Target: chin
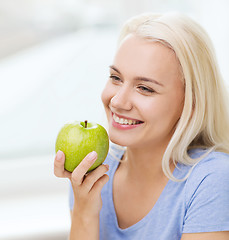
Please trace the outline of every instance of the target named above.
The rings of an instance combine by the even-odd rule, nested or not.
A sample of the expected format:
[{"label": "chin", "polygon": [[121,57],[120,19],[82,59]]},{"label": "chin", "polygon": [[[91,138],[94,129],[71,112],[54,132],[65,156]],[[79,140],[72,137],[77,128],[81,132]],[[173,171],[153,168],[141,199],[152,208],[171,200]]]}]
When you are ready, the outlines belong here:
[{"label": "chin", "polygon": [[120,146],[124,146],[123,147],[127,146],[127,142],[125,140],[121,140],[120,137],[115,137],[111,135],[109,135],[109,138],[111,142]]},{"label": "chin", "polygon": [[111,142],[120,146],[125,147],[132,147],[130,148],[134,147],[135,148],[139,146],[139,143],[137,141],[133,141],[133,138],[131,136],[129,137],[120,136],[120,134],[116,135],[116,134],[109,133],[109,138]]},{"label": "chin", "polygon": [[108,133],[110,141],[113,143],[123,147],[132,147],[136,146],[137,147],[140,143],[138,138],[136,138],[136,134],[133,135],[133,131],[132,133],[127,130],[117,130],[117,129],[113,127],[111,123],[109,123]]}]

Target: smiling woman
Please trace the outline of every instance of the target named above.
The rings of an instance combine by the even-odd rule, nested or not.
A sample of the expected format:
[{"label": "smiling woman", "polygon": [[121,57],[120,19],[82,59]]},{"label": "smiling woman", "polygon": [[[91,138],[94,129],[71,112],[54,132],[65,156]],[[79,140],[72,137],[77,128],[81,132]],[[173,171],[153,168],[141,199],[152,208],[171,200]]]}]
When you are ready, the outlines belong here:
[{"label": "smiling woman", "polygon": [[[228,95],[219,71],[211,42],[208,36],[201,26],[188,17],[178,14],[157,14],[150,13],[137,16],[127,21],[122,29],[117,50],[110,68],[110,76],[101,96],[107,116],[109,129],[109,137],[113,144],[104,164],[85,176],[87,171],[93,163],[94,159],[90,159],[90,155],[86,156],[81,165],[76,168],[69,177],[71,181],[70,199],[72,215],[72,221],[70,239],[133,240],[149,240],[153,239],[168,240],[190,240],[211,239],[224,240],[229,239],[229,115],[227,103]],[[58,177],[64,177],[66,173],[64,166],[65,156],[60,151],[55,160],[55,169],[59,172]]]},{"label": "smiling woman", "polygon": [[[152,42],[148,42],[143,39],[133,35],[128,35],[122,42],[114,59],[115,68],[111,68],[111,76],[102,94],[102,98],[106,111],[109,124],[109,134],[111,141],[123,146],[131,146],[137,149],[149,149],[153,146],[161,148],[167,146],[183,108],[184,92],[184,88],[181,75],[179,69],[179,64],[172,50],[158,43]],[[121,123],[117,124],[115,120],[111,121],[111,116],[118,116],[122,119],[129,119],[133,121],[137,121],[139,124],[134,125],[134,131],[123,132],[117,129],[130,129]]]}]

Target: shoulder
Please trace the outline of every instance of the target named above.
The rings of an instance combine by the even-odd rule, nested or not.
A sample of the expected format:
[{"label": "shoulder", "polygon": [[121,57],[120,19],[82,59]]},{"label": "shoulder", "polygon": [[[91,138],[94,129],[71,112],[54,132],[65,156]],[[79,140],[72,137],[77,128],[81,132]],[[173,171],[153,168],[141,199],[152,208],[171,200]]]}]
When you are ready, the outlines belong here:
[{"label": "shoulder", "polygon": [[188,233],[193,232],[227,231],[229,230],[229,204],[228,206],[229,198],[229,155],[225,153],[217,152],[211,152],[198,162],[192,171],[186,182],[185,191],[185,204],[186,212],[184,222],[184,232]]},{"label": "shoulder", "polygon": [[224,153],[215,151],[211,152],[205,156],[203,155],[207,152],[201,151],[196,151],[195,153],[191,155],[191,157],[198,158],[202,156],[204,156],[193,168],[191,173],[187,180],[187,193],[192,193],[192,191],[196,191],[200,186],[208,187],[206,186],[212,187],[217,186],[215,187],[219,188],[219,183],[222,187],[222,185],[228,184],[229,187],[229,154]]},{"label": "shoulder", "polygon": [[109,165],[109,169],[108,174],[109,175],[111,171],[117,167],[125,151],[125,148],[115,144],[111,143],[110,146],[108,154],[104,162],[104,164],[108,164]]},{"label": "shoulder", "polygon": [[193,168],[191,173],[187,181],[187,183],[192,184],[195,182],[202,181],[206,178],[210,178],[216,182],[220,181],[220,183],[223,179],[229,181],[229,154],[225,154],[227,153],[213,151],[208,154],[205,157],[206,152],[202,150],[196,150],[195,152],[191,154],[191,157],[196,158],[203,157]]}]

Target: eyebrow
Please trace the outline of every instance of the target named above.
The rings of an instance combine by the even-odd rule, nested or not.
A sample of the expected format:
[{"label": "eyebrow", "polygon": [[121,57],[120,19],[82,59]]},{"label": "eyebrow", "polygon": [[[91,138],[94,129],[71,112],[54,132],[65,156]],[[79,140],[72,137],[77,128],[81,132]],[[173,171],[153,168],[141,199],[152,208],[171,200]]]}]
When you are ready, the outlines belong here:
[{"label": "eyebrow", "polygon": [[[139,77],[135,77],[134,80],[139,81],[151,82],[158,85],[163,87],[164,85],[161,83],[155,80],[155,79],[143,77],[141,76],[137,76]],[[109,67],[121,75],[122,75],[120,71],[113,65],[109,66]]]}]

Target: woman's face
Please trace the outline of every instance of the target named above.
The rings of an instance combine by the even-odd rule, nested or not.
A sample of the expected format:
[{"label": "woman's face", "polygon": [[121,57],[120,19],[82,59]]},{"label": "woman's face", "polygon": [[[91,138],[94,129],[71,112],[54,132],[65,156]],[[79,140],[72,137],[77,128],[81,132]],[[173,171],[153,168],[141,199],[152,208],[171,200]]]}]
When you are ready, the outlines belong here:
[{"label": "woman's face", "polygon": [[150,42],[133,35],[128,35],[121,43],[114,58],[113,64],[110,67],[110,76],[101,96],[107,116],[109,127],[109,136],[111,141],[117,144],[128,147],[167,146],[182,112],[184,99],[184,86],[179,68],[179,64],[172,50],[157,42]]}]

